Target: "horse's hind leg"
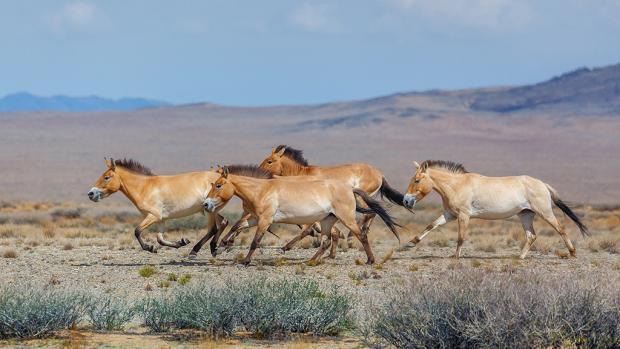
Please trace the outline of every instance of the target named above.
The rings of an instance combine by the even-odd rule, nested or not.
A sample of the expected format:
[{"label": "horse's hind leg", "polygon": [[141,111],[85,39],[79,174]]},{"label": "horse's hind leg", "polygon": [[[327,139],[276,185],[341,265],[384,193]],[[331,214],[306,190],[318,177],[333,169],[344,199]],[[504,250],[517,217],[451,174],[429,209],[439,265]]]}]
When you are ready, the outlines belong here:
[{"label": "horse's hind leg", "polygon": [[458,259],[460,257],[462,246],[464,242],[467,235],[467,229],[469,222],[470,217],[466,215],[459,215],[458,220],[457,218],[458,224],[458,236],[456,252],[455,253],[454,258]]},{"label": "horse's hind leg", "polygon": [[232,246],[236,237],[240,233],[242,229],[251,227],[256,221],[250,222],[251,214],[247,213],[241,217],[233,226],[228,233],[224,237],[220,243],[220,247],[224,247],[228,248]]},{"label": "horse's hind leg", "polygon": [[372,251],[366,234],[362,234],[360,228],[355,219],[354,213],[352,213],[350,218],[345,214],[338,217],[341,221],[362,244],[364,248],[365,252],[367,256],[367,264],[374,264],[375,258]]},{"label": "horse's hind leg", "polygon": [[559,223],[553,212],[551,206],[549,209],[542,212],[538,212],[542,219],[552,226],[561,236],[565,244],[571,255],[571,256],[576,257],[576,250],[573,245],[570,239],[566,233],[563,225]]},{"label": "horse's hind leg", "polygon": [[528,210],[523,210],[518,215],[520,219],[526,236],[526,240],[520,255],[520,259],[524,259],[526,256],[537,236],[534,230],[533,223],[535,215],[534,211]]},{"label": "horse's hind leg", "polygon": [[157,237],[157,241],[161,246],[165,246],[175,248],[179,248],[186,245],[190,243],[189,239],[183,238],[182,238],[176,242],[172,242],[165,239],[163,234],[165,233],[165,223],[163,220],[159,225],[159,231]]},{"label": "horse's hind leg", "polygon": [[[310,225],[306,225],[302,226],[302,232],[291,240],[284,246],[282,248],[282,252],[285,252],[291,249],[294,245],[307,236],[312,234],[315,228],[313,223]],[[320,235],[319,238],[320,240]]]},{"label": "horse's hind leg", "polygon": [[328,233],[332,235],[332,242],[334,233],[332,229],[333,226],[337,220],[337,219],[334,215],[330,215],[325,218],[320,222],[321,230],[321,243],[319,248],[315,254],[309,261],[314,263],[319,262],[324,253],[327,249],[332,243],[329,236],[327,236]]}]

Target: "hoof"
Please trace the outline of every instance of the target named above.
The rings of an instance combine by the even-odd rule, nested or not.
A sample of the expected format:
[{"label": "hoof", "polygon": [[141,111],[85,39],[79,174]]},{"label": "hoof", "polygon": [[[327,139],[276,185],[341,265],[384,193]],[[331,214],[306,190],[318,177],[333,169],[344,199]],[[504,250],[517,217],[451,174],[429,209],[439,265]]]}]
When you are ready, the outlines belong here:
[{"label": "hoof", "polygon": [[240,264],[245,267],[249,267],[251,262],[252,261],[246,258],[242,260],[241,260],[239,264]]},{"label": "hoof", "polygon": [[188,255],[188,259],[193,260],[195,260],[197,257],[197,253],[193,251]]},{"label": "hoof", "polygon": [[144,247],[144,251],[145,250],[151,253],[157,253],[157,248],[153,245],[147,245]]},{"label": "hoof", "polygon": [[179,247],[188,245],[189,243],[190,245],[190,240],[186,239],[187,238],[182,238],[179,242]]},{"label": "hoof", "polygon": [[368,259],[366,263],[368,265],[372,265],[376,262],[373,260],[372,260]]},{"label": "hoof", "polygon": [[214,256],[214,258],[218,256],[216,255],[220,254],[218,253],[218,249],[214,249],[216,250],[211,250],[211,254],[213,258]]},{"label": "hoof", "polygon": [[334,254],[330,254],[326,257],[330,259],[335,259],[336,257],[336,255]]}]

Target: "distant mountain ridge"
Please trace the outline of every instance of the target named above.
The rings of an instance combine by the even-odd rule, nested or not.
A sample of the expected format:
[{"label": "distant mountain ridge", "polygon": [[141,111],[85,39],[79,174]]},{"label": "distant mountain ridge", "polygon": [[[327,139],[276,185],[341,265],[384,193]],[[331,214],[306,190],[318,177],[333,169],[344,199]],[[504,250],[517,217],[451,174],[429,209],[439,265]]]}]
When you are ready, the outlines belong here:
[{"label": "distant mountain ridge", "polygon": [[46,111],[62,111],[77,112],[100,111],[129,111],[147,108],[165,106],[171,105],[163,101],[140,98],[132,98],[110,99],[96,96],[74,97],[59,95],[48,97],[37,96],[26,92],[18,92],[20,93],[10,94],[0,99],[0,112]]},{"label": "distant mountain ridge", "polygon": [[475,111],[488,111],[506,113],[545,108],[572,110],[579,109],[579,111],[599,114],[616,113],[620,112],[620,64],[599,68],[581,68],[537,84],[510,88],[498,91],[477,93],[469,107]]}]

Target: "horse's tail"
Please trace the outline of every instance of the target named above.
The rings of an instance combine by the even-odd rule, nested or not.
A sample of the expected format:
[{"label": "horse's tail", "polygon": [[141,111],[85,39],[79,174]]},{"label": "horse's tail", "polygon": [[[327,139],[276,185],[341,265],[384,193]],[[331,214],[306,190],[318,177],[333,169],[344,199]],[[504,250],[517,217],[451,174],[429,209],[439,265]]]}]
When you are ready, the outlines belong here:
[{"label": "horse's tail", "polygon": [[404,195],[390,186],[384,176],[382,179],[382,184],[380,188],[380,193],[382,198],[386,198],[391,202],[395,204],[400,206],[404,206],[403,199],[404,199]]},{"label": "horse's tail", "polygon": [[377,214],[381,218],[391,231],[396,237],[400,244],[400,238],[396,228],[398,225],[381,204],[380,202],[371,198],[367,193],[360,189],[353,189],[353,194],[360,196],[369,208],[360,207],[356,202],[356,211],[360,213],[367,214]]},{"label": "horse's tail", "polygon": [[569,204],[561,200],[557,192],[554,188],[547,184],[545,184],[550,192],[552,200],[556,206],[562,210],[564,214],[565,214],[577,225],[581,232],[583,236],[590,236],[590,233],[587,227],[569,206]]}]

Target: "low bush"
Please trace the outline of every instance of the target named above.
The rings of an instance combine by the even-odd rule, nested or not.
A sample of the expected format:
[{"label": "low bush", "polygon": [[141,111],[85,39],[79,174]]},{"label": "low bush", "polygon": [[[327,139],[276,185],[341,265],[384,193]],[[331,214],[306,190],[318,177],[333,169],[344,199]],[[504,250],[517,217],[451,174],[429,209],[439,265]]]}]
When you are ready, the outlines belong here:
[{"label": "low bush", "polygon": [[57,289],[41,287],[34,287],[30,285],[11,286],[0,289],[0,339],[13,338],[40,338],[52,335],[58,331],[70,328],[82,317],[86,303],[86,297],[79,293],[62,289]]},{"label": "low bush", "polygon": [[174,231],[199,230],[206,229],[208,220],[204,215],[196,214],[188,217],[170,220],[165,223],[167,230]]},{"label": "low bush", "polygon": [[95,295],[91,296],[91,300],[86,308],[86,313],[94,329],[100,331],[105,331],[120,330],[130,321],[131,321],[136,313],[136,308],[123,299],[105,294],[103,295]]},{"label": "low bush", "polygon": [[531,272],[500,274],[472,270],[447,273],[443,278],[436,280],[417,280],[409,286],[391,291],[384,303],[373,308],[369,333],[380,340],[400,348],[451,348],[456,347],[479,348],[542,348],[572,346],[591,348],[601,348],[616,347],[620,345],[620,295],[602,278],[551,277]]},{"label": "low bush", "polygon": [[213,336],[230,335],[236,328],[242,328],[261,338],[269,338],[276,334],[285,334],[290,332],[309,333],[320,335],[328,333],[334,334],[347,327],[351,322],[351,311],[352,305],[347,296],[334,289],[329,292],[322,292],[315,281],[286,280],[271,281],[257,280],[234,281],[218,287],[207,287],[200,285],[179,289],[172,295],[147,300],[140,306],[145,326],[156,332],[165,332],[175,328],[189,328],[202,330]]},{"label": "low bush", "polygon": [[51,212],[51,215],[54,220],[57,220],[61,218],[70,219],[76,219],[81,217],[85,211],[85,209],[83,208],[71,208],[67,209],[59,208]]}]

